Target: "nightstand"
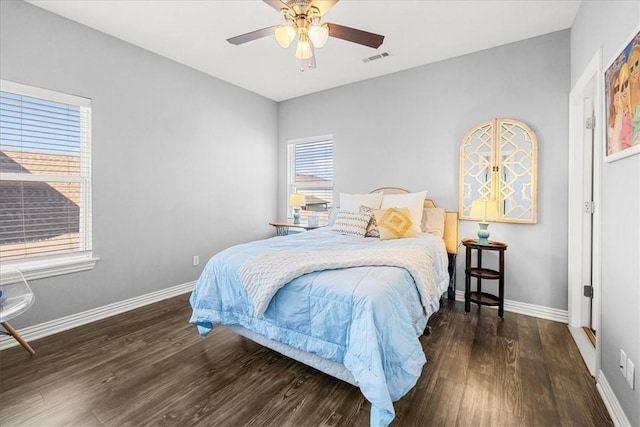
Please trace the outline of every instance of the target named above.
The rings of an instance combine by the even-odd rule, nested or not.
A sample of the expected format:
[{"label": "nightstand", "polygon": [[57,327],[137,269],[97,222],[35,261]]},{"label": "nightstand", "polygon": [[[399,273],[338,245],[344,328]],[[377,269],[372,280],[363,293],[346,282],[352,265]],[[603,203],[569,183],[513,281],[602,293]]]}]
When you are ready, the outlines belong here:
[{"label": "nightstand", "polygon": [[269,225],[276,227],[276,236],[284,236],[288,235],[289,228],[300,228],[306,230],[310,230],[320,228],[327,225],[311,225],[300,223],[301,224],[296,224],[288,222],[270,222]]},{"label": "nightstand", "polygon": [[[478,239],[465,239],[461,242],[466,248],[465,289],[465,311],[469,313],[471,301],[479,305],[498,306],[498,314],[500,318],[504,318],[504,253],[508,245],[505,243],[490,240],[488,245],[478,244]],[[497,251],[499,256],[499,265],[498,270],[490,269],[482,267],[482,255],[484,251]],[[482,280],[498,280],[498,296],[491,294],[482,291]],[[471,267],[472,252],[473,250],[477,251],[477,266]],[[476,278],[476,290],[471,292],[471,277]]]}]

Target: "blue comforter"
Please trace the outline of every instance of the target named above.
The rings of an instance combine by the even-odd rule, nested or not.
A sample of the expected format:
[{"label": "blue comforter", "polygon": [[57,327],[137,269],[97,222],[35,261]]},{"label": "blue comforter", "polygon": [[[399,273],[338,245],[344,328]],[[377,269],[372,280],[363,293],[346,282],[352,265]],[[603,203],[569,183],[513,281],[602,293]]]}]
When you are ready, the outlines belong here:
[{"label": "blue comforter", "polygon": [[[426,325],[429,316],[438,309],[440,297],[448,285],[447,256],[442,240],[429,234],[422,234],[417,238],[382,241],[376,238],[357,238],[341,235],[329,229],[318,230],[243,244],[226,249],[210,259],[198,281],[190,299],[193,311],[190,322],[197,325],[200,334],[206,336],[216,324],[237,324],[271,339],[343,364],[350,371],[364,395],[372,403],[371,426],[387,426],[394,417],[393,401],[398,400],[414,386],[426,361],[419,339]],[[256,256],[282,251],[308,250],[365,249],[374,245],[389,247],[410,245],[425,245],[434,252],[431,258],[434,281],[430,300],[422,303],[413,278],[406,269],[392,266],[369,266],[320,271],[305,274],[289,282],[275,294],[263,316],[254,318],[253,307],[237,273],[244,262]]]}]

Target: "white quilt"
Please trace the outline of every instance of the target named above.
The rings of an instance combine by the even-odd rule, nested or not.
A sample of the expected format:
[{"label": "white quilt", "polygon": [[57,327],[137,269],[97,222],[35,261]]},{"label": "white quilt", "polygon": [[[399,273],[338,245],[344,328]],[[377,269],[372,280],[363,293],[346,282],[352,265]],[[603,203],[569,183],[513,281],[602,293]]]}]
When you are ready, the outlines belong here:
[{"label": "white quilt", "polygon": [[359,250],[291,251],[267,254],[251,258],[242,264],[238,272],[241,282],[246,289],[254,307],[254,317],[262,316],[276,292],[288,282],[305,274],[317,271],[355,267],[372,266],[389,266],[405,268],[412,276],[420,293],[422,305],[426,308],[431,296],[431,291],[435,281],[432,271],[428,266],[432,265],[432,256],[426,248],[413,246],[403,247],[378,247]]}]

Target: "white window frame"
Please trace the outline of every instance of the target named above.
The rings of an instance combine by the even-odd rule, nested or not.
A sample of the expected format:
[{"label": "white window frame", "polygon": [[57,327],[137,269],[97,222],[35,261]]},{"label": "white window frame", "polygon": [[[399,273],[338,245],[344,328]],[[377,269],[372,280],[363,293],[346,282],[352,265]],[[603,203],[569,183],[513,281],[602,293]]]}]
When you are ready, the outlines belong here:
[{"label": "white window frame", "polygon": [[20,181],[33,180],[80,182],[83,199],[80,215],[80,228],[85,231],[80,233],[80,246],[81,250],[73,253],[52,255],[2,261],[2,267],[18,268],[28,280],[38,279],[93,269],[99,258],[93,256],[92,248],[91,179],[91,100],[50,90],[4,80],[0,80],[0,91],[77,106],[87,110],[86,137],[82,147],[81,170],[87,171],[77,178],[63,177],[52,175],[40,175],[36,178],[14,173],[0,173],[0,180],[16,180]]},{"label": "white window frame", "polygon": [[[287,142],[287,188],[285,204],[287,215],[290,219],[293,215],[293,208],[289,206],[289,196],[297,192],[295,177],[295,149],[297,145],[302,145],[312,143],[317,143],[331,141],[334,148],[334,166],[335,164],[335,141],[332,134],[318,136],[291,140]],[[331,190],[333,194],[335,186],[335,175],[331,183]],[[313,187],[313,185],[309,183],[309,187]]]}]

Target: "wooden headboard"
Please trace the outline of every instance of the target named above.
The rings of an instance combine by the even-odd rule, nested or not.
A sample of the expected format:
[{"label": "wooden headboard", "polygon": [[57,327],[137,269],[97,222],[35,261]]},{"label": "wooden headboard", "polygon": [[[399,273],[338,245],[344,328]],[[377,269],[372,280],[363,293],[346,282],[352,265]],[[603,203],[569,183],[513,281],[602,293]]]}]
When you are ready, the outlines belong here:
[{"label": "wooden headboard", "polygon": [[[457,254],[459,246],[458,223],[458,212],[452,211],[446,211],[444,233],[443,238],[447,252],[451,254]],[[381,192],[384,194],[399,194],[410,193],[407,190],[395,187],[381,187],[370,192],[375,193]],[[437,207],[435,203],[432,199],[425,199],[424,204],[424,208],[433,208]]]}]

